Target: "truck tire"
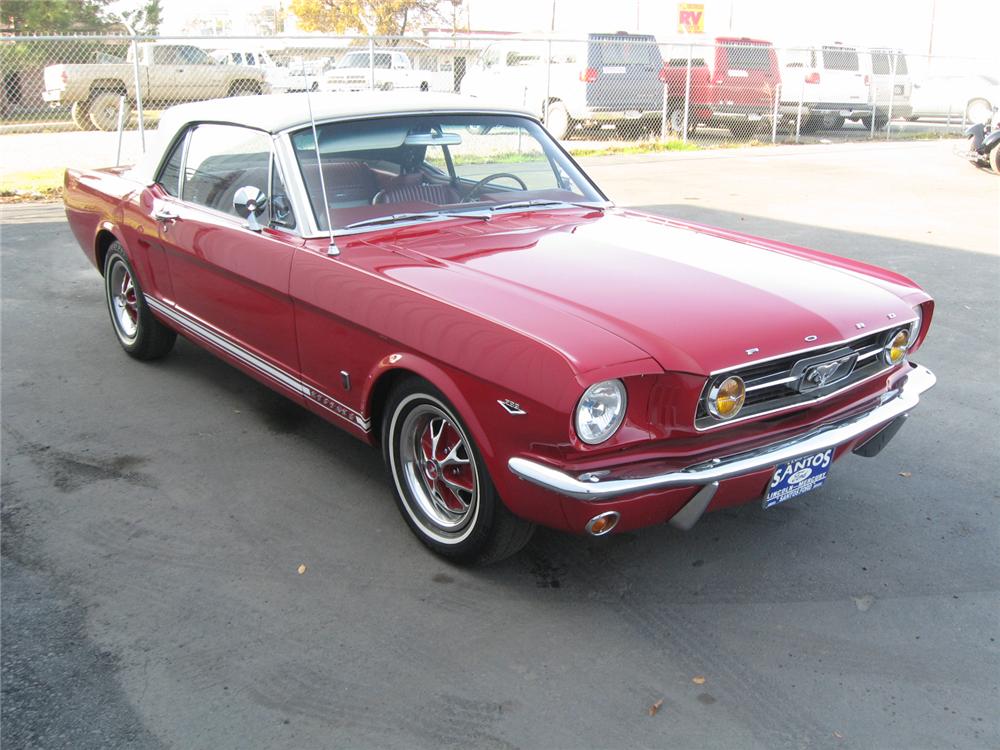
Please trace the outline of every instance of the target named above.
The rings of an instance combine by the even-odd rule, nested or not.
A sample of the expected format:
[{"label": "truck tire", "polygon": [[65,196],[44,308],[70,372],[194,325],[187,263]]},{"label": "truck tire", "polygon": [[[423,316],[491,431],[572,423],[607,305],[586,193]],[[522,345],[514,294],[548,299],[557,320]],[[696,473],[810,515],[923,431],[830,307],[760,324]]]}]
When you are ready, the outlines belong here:
[{"label": "truck tire", "polygon": [[545,118],[545,126],[552,136],[559,140],[566,139],[572,131],[573,127],[573,123],[563,102],[558,100],[554,100],[549,103]]},{"label": "truck tire", "polygon": [[261,95],[262,92],[260,83],[256,81],[241,80],[232,83],[227,96],[231,97],[236,96],[248,96]]},{"label": "truck tire", "polygon": [[94,126],[89,117],[90,100],[77,100],[72,103],[70,110],[70,116],[72,121],[80,130],[89,131],[94,130]]},{"label": "truck tire", "polygon": [[[96,129],[103,131],[113,131],[117,129],[120,94],[115,92],[102,91],[97,93],[92,99],[88,111],[90,121]],[[131,112],[131,104],[126,97],[125,104],[124,121],[127,125]]]}]

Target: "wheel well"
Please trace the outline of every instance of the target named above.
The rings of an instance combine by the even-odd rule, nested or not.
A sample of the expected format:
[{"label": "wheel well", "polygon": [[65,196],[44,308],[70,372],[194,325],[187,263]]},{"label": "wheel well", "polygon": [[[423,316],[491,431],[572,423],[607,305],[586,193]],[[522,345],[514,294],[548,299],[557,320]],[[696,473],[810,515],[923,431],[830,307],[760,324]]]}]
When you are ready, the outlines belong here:
[{"label": "wheel well", "polygon": [[109,230],[101,230],[98,234],[95,241],[95,258],[99,271],[103,276],[105,259],[109,248],[117,239]]},{"label": "wheel well", "polygon": [[389,395],[399,382],[411,377],[421,377],[414,372],[406,369],[392,369],[380,375],[373,385],[368,401],[372,440],[377,445],[381,444],[381,430],[384,411]]},{"label": "wheel well", "polygon": [[112,79],[108,80],[99,80],[92,83],[90,89],[90,97],[92,98],[98,94],[103,93],[112,93],[122,95],[127,95],[127,89],[124,83],[117,80]]}]

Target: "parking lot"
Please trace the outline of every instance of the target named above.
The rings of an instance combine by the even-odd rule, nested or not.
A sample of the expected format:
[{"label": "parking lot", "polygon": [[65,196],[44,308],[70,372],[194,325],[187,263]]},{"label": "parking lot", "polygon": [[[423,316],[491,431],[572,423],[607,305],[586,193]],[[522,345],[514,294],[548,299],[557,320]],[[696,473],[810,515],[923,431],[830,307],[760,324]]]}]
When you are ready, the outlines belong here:
[{"label": "parking lot", "polygon": [[492,568],[456,568],[427,553],[400,519],[378,454],[183,340],[161,363],[140,364],[121,353],[104,308],[101,279],[79,251],[58,204],[2,205],[3,741],[8,747],[125,748],[377,747],[410,748],[1000,748],[1000,492],[991,478],[998,456],[996,381],[1000,351],[1000,179],[954,156],[955,141],[770,146],[751,149],[595,157],[581,162],[618,204],[788,241],[887,266],[920,282],[938,301],[930,336],[918,356],[940,379],[889,447],[874,460],[847,456],[817,492],[765,512],[757,503],[708,515],[687,534],[665,526],[593,540],[540,530],[523,553]]}]

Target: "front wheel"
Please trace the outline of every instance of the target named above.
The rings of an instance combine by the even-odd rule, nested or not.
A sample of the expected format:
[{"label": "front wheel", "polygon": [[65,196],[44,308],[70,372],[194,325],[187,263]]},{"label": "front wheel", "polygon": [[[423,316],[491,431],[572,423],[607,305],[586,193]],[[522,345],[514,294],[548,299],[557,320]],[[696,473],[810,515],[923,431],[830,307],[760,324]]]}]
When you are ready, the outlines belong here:
[{"label": "front wheel", "polygon": [[110,245],[105,261],[104,273],[106,301],[116,335],[125,352],[136,359],[149,360],[165,356],[172,348],[176,339],[176,333],[162,324],[154,317],[145,301],[139,283],[120,243],[115,242]]},{"label": "front wheel", "polygon": [[1000,174],[1000,144],[998,144],[993,146],[989,154],[989,162],[991,170],[996,174]]},{"label": "front wheel", "polygon": [[403,382],[394,390],[385,409],[381,433],[384,456],[394,481],[397,504],[404,519],[421,542],[437,554],[462,563],[486,563],[498,561],[515,554],[529,541],[534,528],[532,524],[511,514],[499,497],[480,453],[456,411],[438,390],[425,381],[414,377]]}]

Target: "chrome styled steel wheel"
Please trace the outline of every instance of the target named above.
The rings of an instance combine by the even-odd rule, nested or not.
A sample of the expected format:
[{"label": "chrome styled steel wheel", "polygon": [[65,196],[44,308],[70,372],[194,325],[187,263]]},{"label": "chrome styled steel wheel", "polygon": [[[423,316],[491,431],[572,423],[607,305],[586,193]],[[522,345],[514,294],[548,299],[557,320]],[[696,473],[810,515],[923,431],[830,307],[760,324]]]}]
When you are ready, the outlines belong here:
[{"label": "chrome styled steel wheel", "polygon": [[119,338],[126,344],[134,343],[138,330],[138,301],[136,288],[130,270],[121,259],[115,259],[110,269],[107,287],[109,305]]},{"label": "chrome styled steel wheel", "polygon": [[465,434],[454,418],[440,405],[426,401],[409,410],[398,429],[399,461],[406,492],[404,498],[414,521],[433,535],[441,537],[440,541],[453,542],[463,538],[479,510],[479,492],[476,461]]},{"label": "chrome styled steel wheel", "polygon": [[407,524],[421,542],[436,553],[460,563],[490,563],[506,558],[520,550],[530,540],[534,527],[530,521],[514,516],[499,497],[483,458],[457,411],[437,388],[415,375],[406,375],[397,382],[388,395],[381,419],[381,438],[384,456],[393,480],[397,505]]},{"label": "chrome styled steel wheel", "polygon": [[149,360],[161,357],[168,353],[174,345],[177,334],[154,317],[145,302],[141,286],[120,242],[113,242],[109,247],[104,262],[104,275],[106,303],[117,338],[125,352],[136,359]]}]

